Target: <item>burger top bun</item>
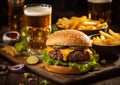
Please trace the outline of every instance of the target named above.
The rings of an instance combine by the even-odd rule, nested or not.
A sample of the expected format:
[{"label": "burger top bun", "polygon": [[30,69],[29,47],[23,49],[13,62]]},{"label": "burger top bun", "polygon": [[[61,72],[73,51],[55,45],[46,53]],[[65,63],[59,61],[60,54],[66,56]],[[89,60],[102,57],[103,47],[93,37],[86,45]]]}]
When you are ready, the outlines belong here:
[{"label": "burger top bun", "polygon": [[88,47],[92,46],[91,41],[87,35],[80,31],[76,30],[59,30],[61,31],[57,31],[50,35],[46,42],[46,45],[55,45],[70,46],[83,46]]}]

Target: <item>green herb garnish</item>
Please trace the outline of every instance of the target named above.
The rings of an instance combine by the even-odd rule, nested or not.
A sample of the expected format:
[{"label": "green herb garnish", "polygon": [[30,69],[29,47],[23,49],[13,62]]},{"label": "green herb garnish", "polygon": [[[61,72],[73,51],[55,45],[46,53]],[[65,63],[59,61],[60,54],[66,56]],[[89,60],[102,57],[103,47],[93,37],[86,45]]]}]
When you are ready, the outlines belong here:
[{"label": "green herb garnish", "polygon": [[40,85],[50,85],[50,81],[49,81],[45,79],[45,80],[40,81]]},{"label": "green herb garnish", "polygon": [[19,42],[16,43],[15,46],[18,51],[24,54],[28,54],[27,51],[27,44],[26,40],[27,42],[26,35],[26,28],[24,27],[21,31],[21,36]]}]

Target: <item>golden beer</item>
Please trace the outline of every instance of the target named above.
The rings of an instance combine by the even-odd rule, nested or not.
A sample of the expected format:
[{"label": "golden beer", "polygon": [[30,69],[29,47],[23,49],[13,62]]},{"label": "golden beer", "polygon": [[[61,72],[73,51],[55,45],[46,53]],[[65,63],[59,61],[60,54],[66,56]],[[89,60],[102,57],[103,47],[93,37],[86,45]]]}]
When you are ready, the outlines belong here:
[{"label": "golden beer", "polygon": [[11,31],[14,31],[12,30],[20,32],[21,29],[24,25],[23,14],[23,10],[24,0],[8,0],[8,24]]},{"label": "golden beer", "polygon": [[51,17],[52,7],[50,5],[44,4],[40,5],[32,4],[33,5],[28,5],[24,7],[25,21],[26,26],[27,30],[27,41],[28,51],[32,53],[33,51],[33,53],[37,53],[39,52],[45,48],[46,48],[46,47],[45,43],[47,39],[51,32]]},{"label": "golden beer", "polygon": [[101,22],[102,22],[106,21],[109,25],[111,21],[111,4],[112,0],[88,0],[88,17],[91,19],[97,20],[101,20]]}]

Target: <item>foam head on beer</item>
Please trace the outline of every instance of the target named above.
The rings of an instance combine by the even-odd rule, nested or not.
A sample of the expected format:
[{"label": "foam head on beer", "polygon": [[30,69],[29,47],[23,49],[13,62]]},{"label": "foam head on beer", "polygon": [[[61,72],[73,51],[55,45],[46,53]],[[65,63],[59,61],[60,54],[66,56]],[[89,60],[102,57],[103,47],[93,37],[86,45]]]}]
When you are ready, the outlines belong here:
[{"label": "foam head on beer", "polygon": [[52,10],[51,12],[52,9],[48,7],[36,6],[32,7],[27,7],[24,11],[25,15],[32,16],[41,16],[51,14]]},{"label": "foam head on beer", "polygon": [[105,3],[112,2],[112,0],[88,0],[88,2],[95,3]]}]

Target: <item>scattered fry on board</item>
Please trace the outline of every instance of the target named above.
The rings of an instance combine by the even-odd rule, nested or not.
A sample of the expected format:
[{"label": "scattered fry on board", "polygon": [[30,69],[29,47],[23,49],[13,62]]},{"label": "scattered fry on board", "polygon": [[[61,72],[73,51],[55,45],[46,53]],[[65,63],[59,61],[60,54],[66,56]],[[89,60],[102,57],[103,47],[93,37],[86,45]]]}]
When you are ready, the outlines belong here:
[{"label": "scattered fry on board", "polygon": [[0,48],[0,50],[4,51],[10,55],[14,57],[15,56],[19,54],[19,53],[14,46],[6,46],[2,48]]}]

